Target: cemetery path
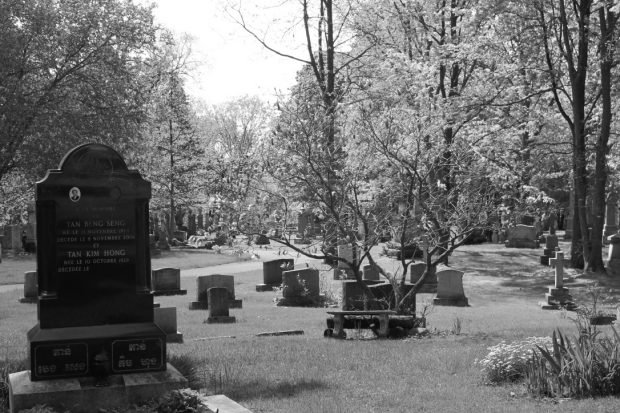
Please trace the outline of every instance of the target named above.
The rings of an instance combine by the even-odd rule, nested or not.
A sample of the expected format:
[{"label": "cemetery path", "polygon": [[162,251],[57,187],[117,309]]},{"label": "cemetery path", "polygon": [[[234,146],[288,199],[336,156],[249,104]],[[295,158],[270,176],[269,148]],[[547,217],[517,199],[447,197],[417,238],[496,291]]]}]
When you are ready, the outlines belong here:
[{"label": "cemetery path", "polygon": [[186,278],[191,277],[195,277],[203,275],[220,274],[234,274],[258,270],[262,270],[262,263],[265,261],[280,258],[294,258],[296,265],[308,263],[309,265],[319,263],[321,261],[302,256],[298,256],[295,254],[288,254],[280,255],[277,251],[261,250],[254,257],[247,261],[236,262],[189,269],[181,270],[181,277]]}]

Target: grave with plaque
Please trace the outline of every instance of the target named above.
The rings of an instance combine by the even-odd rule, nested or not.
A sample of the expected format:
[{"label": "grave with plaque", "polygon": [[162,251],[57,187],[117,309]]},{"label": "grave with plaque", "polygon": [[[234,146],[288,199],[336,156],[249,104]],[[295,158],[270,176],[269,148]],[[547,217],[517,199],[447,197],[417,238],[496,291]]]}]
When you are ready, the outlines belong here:
[{"label": "grave with plaque", "polygon": [[[58,404],[54,396],[66,383],[67,389],[82,392],[94,385],[108,386],[106,392],[118,392],[118,398],[103,397],[100,402],[102,406],[129,400],[138,393],[151,397],[145,386],[149,382],[153,389],[184,387],[183,380],[177,380],[179,373],[166,363],[166,335],[154,322],[151,286],[148,227],[148,207],[152,187],[134,170],[129,170],[121,156],[111,148],[98,144],[86,144],[73,149],[63,159],[58,170],[51,170],[36,185],[38,305],[38,322],[28,333],[30,371],[28,380],[15,376],[11,384],[11,403],[22,407],[36,399],[34,392],[51,405]],[[141,384],[129,385],[135,381],[122,379],[124,374],[149,373],[148,380],[138,380]],[[37,382],[55,379],[50,391],[42,391]],[[68,390],[62,397],[67,400],[79,398]],[[98,405],[95,396],[89,398],[90,408]]]}]

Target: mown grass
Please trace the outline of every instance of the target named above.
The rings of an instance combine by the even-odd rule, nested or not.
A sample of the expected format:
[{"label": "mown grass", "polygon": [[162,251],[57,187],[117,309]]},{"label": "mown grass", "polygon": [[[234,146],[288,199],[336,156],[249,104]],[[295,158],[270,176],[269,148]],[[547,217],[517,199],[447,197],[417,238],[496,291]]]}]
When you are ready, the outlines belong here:
[{"label": "mown grass", "polygon": [[[573,324],[562,312],[541,310],[538,305],[553,277],[552,271],[537,265],[540,250],[510,250],[493,246],[479,246],[463,249],[451,262],[452,267],[467,269],[464,282],[465,290],[471,306],[466,308],[434,307],[428,318],[430,328],[434,333],[425,338],[410,338],[395,340],[339,340],[323,338],[326,314],[325,309],[274,307],[272,292],[257,293],[254,286],[262,281],[262,272],[258,270],[235,274],[236,297],[243,299],[243,309],[230,309],[238,322],[234,324],[204,324],[207,311],[190,311],[187,304],[195,299],[195,278],[182,277],[182,287],[188,290],[188,296],[156,297],[161,306],[177,306],[179,330],[184,334],[185,344],[168,344],[170,356],[193,359],[199,387],[210,394],[223,393],[255,412],[478,412],[548,412],[617,411],[618,399],[613,397],[581,400],[557,400],[537,399],[527,396],[522,385],[490,386],[483,383],[483,377],[474,361],[487,355],[487,348],[503,340],[510,341],[533,336],[549,335],[557,327],[573,335]],[[0,358],[18,359],[26,354],[26,331],[36,323],[36,305],[17,303],[21,290],[0,294]],[[279,330],[303,330],[306,334],[299,336],[255,337],[255,333]],[[419,294],[418,308],[433,295]],[[460,322],[460,335],[452,334],[457,318]],[[325,283],[336,289],[339,283],[326,277]],[[504,261],[510,261],[515,273],[504,267]],[[577,282],[568,285],[572,292],[580,288]],[[517,258],[505,254],[513,252]]]}]

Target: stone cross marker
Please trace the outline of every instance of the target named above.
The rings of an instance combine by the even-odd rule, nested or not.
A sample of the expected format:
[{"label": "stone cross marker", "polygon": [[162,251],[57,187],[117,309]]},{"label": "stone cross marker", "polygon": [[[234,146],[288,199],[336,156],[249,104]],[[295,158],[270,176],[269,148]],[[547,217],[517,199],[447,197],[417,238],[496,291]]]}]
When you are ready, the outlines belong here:
[{"label": "stone cross marker", "polygon": [[27,333],[30,350],[31,381],[59,378],[166,370],[166,335],[153,322],[153,297],[151,291],[148,227],[148,207],[152,186],[134,170],[129,170],[120,155],[109,147],[98,144],[86,144],[73,149],[62,160],[58,170],[51,170],[36,186],[38,296],[38,324]]},{"label": "stone cross marker", "polygon": [[555,258],[549,259],[550,266],[555,268],[555,288],[563,288],[563,274],[564,264],[563,259],[564,261],[563,252],[557,251]]}]

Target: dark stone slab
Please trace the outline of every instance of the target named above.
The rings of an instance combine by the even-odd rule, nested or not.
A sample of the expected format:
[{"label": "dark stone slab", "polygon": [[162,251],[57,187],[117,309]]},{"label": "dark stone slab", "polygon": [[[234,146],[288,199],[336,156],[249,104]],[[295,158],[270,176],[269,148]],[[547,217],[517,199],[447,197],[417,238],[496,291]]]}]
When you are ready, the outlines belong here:
[{"label": "dark stone slab", "polygon": [[465,307],[469,306],[467,297],[449,298],[445,298],[437,297],[433,299],[433,305],[444,306],[450,306]]},{"label": "dark stone slab", "polygon": [[150,291],[150,266],[148,224],[148,203],[151,191],[150,183],[144,180],[137,171],[128,170],[122,158],[112,148],[97,144],[87,144],[75,148],[64,157],[58,170],[50,170],[44,179],[36,184],[37,239],[38,243],[37,265],[40,301],[38,310],[40,328],[54,328],[115,323],[152,321],[152,295]]},{"label": "dark stone slab", "polygon": [[47,176],[36,184],[38,307],[38,324],[29,331],[31,377],[33,381],[86,376],[104,377],[113,374],[160,371],[166,369],[166,335],[153,321],[153,296],[151,288],[148,224],[148,207],[151,191],[150,183],[144,180],[137,171],[129,170],[120,155],[109,147],[98,144],[86,144],[73,149],[63,158],[58,169],[48,171]]},{"label": "dark stone slab", "polygon": [[273,286],[277,286],[281,285],[282,281],[282,273],[285,271],[294,269],[294,258],[279,258],[263,262],[263,284]]},{"label": "dark stone slab", "polygon": [[96,355],[105,355],[109,361],[108,373],[163,371],[166,365],[166,334],[153,323],[134,323],[99,326],[72,327],[55,329],[42,329],[37,325],[28,332],[28,340],[30,344],[31,377],[32,381],[72,377],[90,376],[97,373]]},{"label": "dark stone slab", "polygon": [[181,289],[180,274],[180,269],[176,268],[161,268],[152,270],[151,280],[153,295],[157,296],[166,295],[186,295],[188,290]]}]

